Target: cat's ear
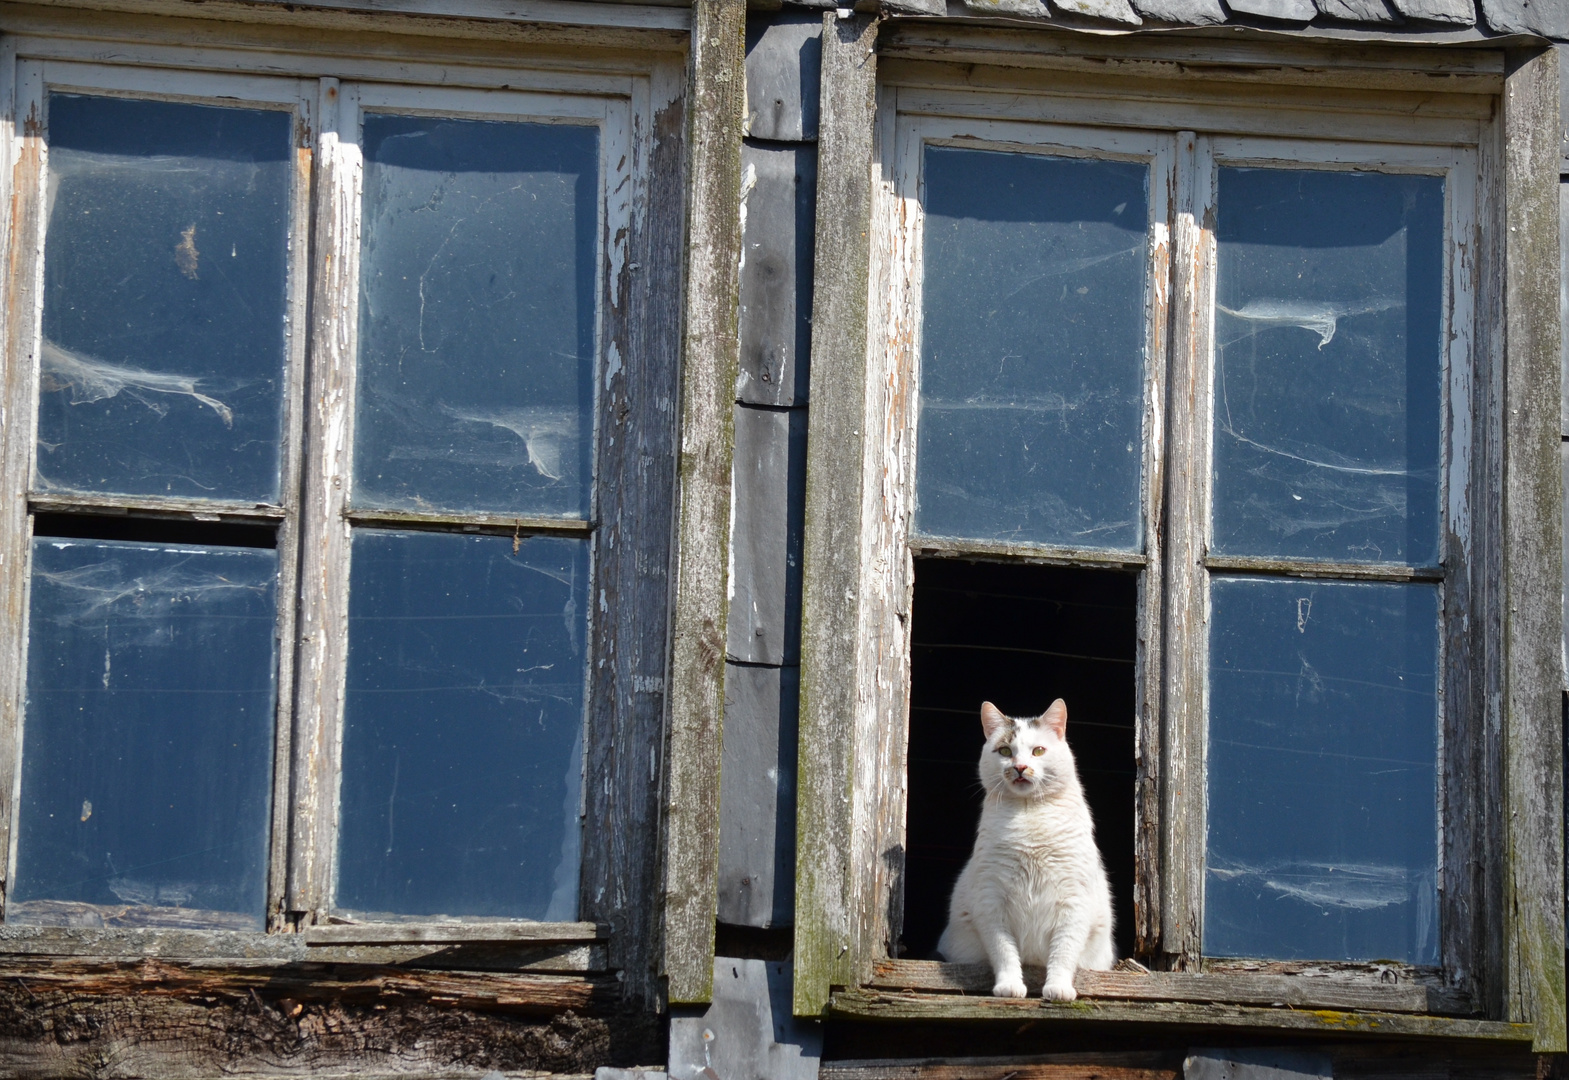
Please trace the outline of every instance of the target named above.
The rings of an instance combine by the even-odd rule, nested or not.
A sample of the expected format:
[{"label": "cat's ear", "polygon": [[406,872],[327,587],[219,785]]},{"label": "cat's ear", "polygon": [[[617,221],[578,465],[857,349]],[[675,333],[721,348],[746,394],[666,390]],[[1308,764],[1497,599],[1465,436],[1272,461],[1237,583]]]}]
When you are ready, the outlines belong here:
[{"label": "cat's ear", "polygon": [[1007,717],[998,710],[990,701],[983,703],[981,707],[981,720],[986,739],[991,739],[1002,727],[1007,721]]},{"label": "cat's ear", "polygon": [[1054,701],[1040,718],[1040,722],[1049,728],[1060,738],[1065,738],[1065,730],[1067,719],[1067,708],[1065,702],[1059,698]]}]

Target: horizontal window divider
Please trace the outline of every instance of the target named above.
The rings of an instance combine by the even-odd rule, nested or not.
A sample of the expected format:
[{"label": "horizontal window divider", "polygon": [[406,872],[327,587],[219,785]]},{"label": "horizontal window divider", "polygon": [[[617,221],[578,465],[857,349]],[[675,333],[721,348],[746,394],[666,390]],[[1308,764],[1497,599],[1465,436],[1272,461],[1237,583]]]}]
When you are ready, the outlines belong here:
[{"label": "horizontal window divider", "polygon": [[918,1023],[950,1020],[999,1024],[999,1032],[1016,1030],[1019,1023],[1034,1022],[1138,1024],[1205,1028],[1211,1037],[1219,1030],[1382,1037],[1445,1038],[1529,1044],[1534,1034],[1534,1025],[1481,1019],[1366,1010],[1266,1007],[1178,1002],[1079,999],[1065,1004],[1034,997],[1020,999],[950,993],[931,993],[873,988],[835,991],[830,996],[827,1015],[832,1019]]},{"label": "horizontal window divider", "polygon": [[83,928],[6,926],[0,929],[0,952],[14,957],[84,957],[102,961],[161,959],[294,963],[299,962],[406,965],[466,970],[534,971],[552,973],[590,973],[608,970],[608,954],[603,941],[518,940],[488,941],[485,935],[457,940],[389,943],[381,944],[307,942],[305,934],[191,930],[160,928]]},{"label": "horizontal window divider", "polygon": [[541,922],[475,922],[471,923],[370,923],[315,926],[304,931],[303,936],[308,946],[359,944],[517,942],[597,942],[609,938],[609,926],[592,922],[545,923]]},{"label": "horizontal window divider", "polygon": [[34,513],[75,513],[84,515],[156,517],[205,522],[228,521],[250,523],[282,521],[288,513],[282,505],[264,503],[111,495],[42,494],[34,493],[28,499],[29,509]]},{"label": "horizontal window divider", "polygon": [[1015,543],[915,536],[908,541],[912,554],[922,557],[955,558],[979,558],[1001,561],[1036,563],[1051,565],[1137,569],[1146,565],[1149,559],[1142,553],[1106,551],[1029,543]]},{"label": "horizontal window divider", "polygon": [[[1073,980],[1081,1001],[1162,1002],[1267,1006],[1273,1008],[1342,1009],[1455,1016],[1470,1015],[1474,1010],[1468,996],[1446,987],[1437,978],[1377,982],[1372,974],[1362,979],[1337,974],[1315,977],[1302,974],[1241,972],[1211,973],[1130,971],[1096,971],[1080,969]],[[953,964],[928,961],[886,960],[875,963],[871,988],[989,995],[994,979],[987,964]],[[1025,967],[1025,980],[1032,994],[1038,994],[1045,973],[1039,968]]]},{"label": "horizontal window divider", "polygon": [[541,518],[455,512],[451,513],[436,513],[362,509],[346,509],[343,516],[353,524],[362,526],[469,532],[499,535],[552,534],[587,535],[595,529],[597,523],[584,519]]},{"label": "horizontal window divider", "polygon": [[1207,556],[1203,563],[1209,571],[1279,575],[1292,577],[1384,581],[1442,581],[1446,573],[1442,566],[1404,566],[1248,557]]}]

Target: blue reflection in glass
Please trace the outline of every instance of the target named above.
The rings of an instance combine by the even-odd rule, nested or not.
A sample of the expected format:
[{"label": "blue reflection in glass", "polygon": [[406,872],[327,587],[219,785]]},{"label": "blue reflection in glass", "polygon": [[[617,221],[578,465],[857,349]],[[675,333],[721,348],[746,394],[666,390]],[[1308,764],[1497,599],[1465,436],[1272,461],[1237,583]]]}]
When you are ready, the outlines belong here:
[{"label": "blue reflection in glass", "polygon": [[589,514],[599,193],[598,129],[592,127],[372,115],[364,120],[364,184],[360,359],[356,421],[354,503],[384,508],[463,510],[578,517]]},{"label": "blue reflection in glass", "polygon": [[286,277],[293,164],[292,115],[286,112],[54,94],[49,97],[48,223],[45,245],[43,332],[35,485],[41,489],[277,501],[285,360]]},{"label": "blue reflection in glass", "polygon": [[353,538],[337,899],[339,907],[373,914],[516,917],[567,921],[576,918],[579,862],[588,541],[362,530]]},{"label": "blue reflection in glass", "polygon": [[1438,963],[1437,882],[1437,717],[1438,587],[1426,584],[1320,582],[1220,576],[1211,581],[1208,755],[1208,838],[1205,889],[1204,952],[1213,956],[1330,960],[1394,959],[1417,964]]},{"label": "blue reflection in glass", "polygon": [[1444,184],[1439,176],[1228,168],[1219,170],[1215,339],[1213,551],[1220,554],[1263,555],[1343,561],[1437,564],[1438,552]]},{"label": "blue reflection in glass", "polygon": [[1051,543],[1083,548],[1137,550],[1141,542],[1140,503],[1148,211],[1146,165],[933,147],[925,150],[924,309],[918,424],[916,530],[924,535]]},{"label": "blue reflection in glass", "polygon": [[88,926],[181,926],[263,929],[273,760],[276,553],[266,550],[40,538],[33,545],[28,672],[16,878],[6,916],[10,923]]}]

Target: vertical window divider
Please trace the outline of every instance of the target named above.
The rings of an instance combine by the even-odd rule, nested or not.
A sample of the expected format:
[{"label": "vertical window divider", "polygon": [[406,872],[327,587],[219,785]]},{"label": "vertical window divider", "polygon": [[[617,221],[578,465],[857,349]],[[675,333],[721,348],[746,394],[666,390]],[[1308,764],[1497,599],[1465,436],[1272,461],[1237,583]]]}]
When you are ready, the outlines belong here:
[{"label": "vertical window divider", "polygon": [[35,363],[41,331],[42,283],[42,240],[45,223],[45,201],[42,187],[47,150],[43,129],[44,85],[40,62],[17,63],[13,44],[8,43],[0,62],[0,84],[10,128],[3,173],[7,205],[16,209],[5,216],[7,264],[15,269],[6,283],[3,411],[0,477],[5,497],[0,515],[0,599],[7,629],[0,661],[0,776],[5,784],[0,802],[0,850],[5,856],[3,898],[8,898],[16,872],[16,832],[14,826],[20,794],[22,723],[26,665],[29,553],[33,536],[27,501],[35,427],[37,383]]},{"label": "vertical window divider", "polygon": [[1165,628],[1164,652],[1160,864],[1160,959],[1173,970],[1197,970],[1201,951],[1205,810],[1203,777],[1206,673],[1207,585],[1203,560],[1207,535],[1214,277],[1214,234],[1213,171],[1207,142],[1186,130],[1177,135],[1174,226],[1172,242],[1171,361],[1168,397],[1169,463],[1166,474]]},{"label": "vertical window divider", "polygon": [[1141,956],[1157,952],[1161,926],[1160,829],[1161,732],[1163,583],[1163,522],[1166,445],[1166,394],[1176,295],[1173,289],[1174,243],[1173,229],[1178,210],[1178,139],[1169,139],[1151,166],[1150,208],[1153,217],[1150,241],[1144,425],[1144,458],[1142,488],[1145,567],[1138,577],[1136,669],[1138,684],[1134,722],[1137,769],[1135,804],[1135,944]]},{"label": "vertical window divider", "polygon": [[287,908],[296,921],[324,923],[331,904],[338,815],[337,799],[347,642],[347,590],[350,526],[344,512],[348,500],[359,288],[358,275],[362,174],[356,89],[325,77],[320,84],[311,264],[316,276],[311,291],[309,326],[310,347],[305,462],[300,521],[300,599],[291,780],[292,799]]},{"label": "vertical window divider", "polygon": [[277,618],[278,659],[272,804],[269,848],[267,929],[274,932],[286,928],[292,733],[292,716],[297,606],[291,600],[297,593],[300,570],[300,506],[307,365],[310,340],[308,324],[310,296],[311,229],[317,126],[316,81],[301,80],[294,144],[294,183],[290,214],[287,279],[286,372],[283,450],[279,493],[285,516],[277,528],[278,565]]}]

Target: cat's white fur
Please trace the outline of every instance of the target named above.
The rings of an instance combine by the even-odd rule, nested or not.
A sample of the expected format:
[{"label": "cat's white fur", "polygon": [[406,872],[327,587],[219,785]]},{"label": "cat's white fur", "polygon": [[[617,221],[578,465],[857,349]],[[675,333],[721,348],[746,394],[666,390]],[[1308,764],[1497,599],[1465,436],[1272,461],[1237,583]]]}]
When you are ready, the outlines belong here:
[{"label": "cat's white fur", "polygon": [[1065,736],[1067,708],[1059,698],[1039,718],[1008,718],[987,701],[980,712],[986,740],[978,773],[986,794],[972,856],[961,873],[952,894],[949,921],[937,948],[951,962],[989,962],[995,975],[994,996],[1025,998],[1022,964],[1043,965],[1047,972],[1042,994],[1048,1000],[1074,1001],[1073,975],[1078,967],[1106,971],[1115,961],[1112,939],[1113,920],[1108,880],[1094,839],[1092,820]]}]

